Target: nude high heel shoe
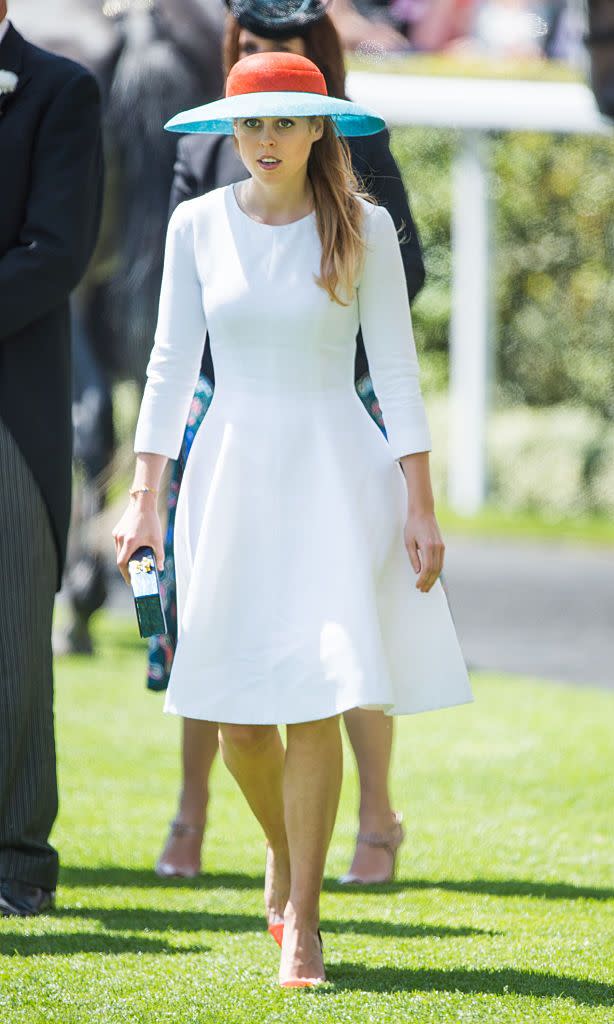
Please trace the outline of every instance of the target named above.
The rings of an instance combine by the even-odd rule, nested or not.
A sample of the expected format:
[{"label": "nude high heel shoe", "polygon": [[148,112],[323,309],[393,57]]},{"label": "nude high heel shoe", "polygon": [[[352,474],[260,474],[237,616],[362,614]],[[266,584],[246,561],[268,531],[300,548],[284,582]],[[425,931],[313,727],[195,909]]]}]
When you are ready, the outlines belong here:
[{"label": "nude high heel shoe", "polygon": [[[204,834],[205,824],[199,826],[189,825],[174,819],[170,824],[169,834],[163,851],[154,868],[156,874],[162,878],[171,878],[175,877],[186,878],[195,878],[200,872],[200,847]],[[194,867],[180,867],[173,862],[172,855],[167,853],[169,845],[173,840],[180,840],[194,836],[198,839],[199,847],[198,864]]]},{"label": "nude high heel shoe", "polygon": [[395,821],[391,828],[384,832],[358,833],[356,842],[365,844],[371,847],[385,849],[390,854],[391,862],[389,873],[384,876],[364,877],[351,872],[345,874],[338,880],[340,884],[357,884],[361,885],[384,884],[393,880],[396,872],[398,851],[405,838],[405,832],[402,825],[402,813],[395,812]]}]

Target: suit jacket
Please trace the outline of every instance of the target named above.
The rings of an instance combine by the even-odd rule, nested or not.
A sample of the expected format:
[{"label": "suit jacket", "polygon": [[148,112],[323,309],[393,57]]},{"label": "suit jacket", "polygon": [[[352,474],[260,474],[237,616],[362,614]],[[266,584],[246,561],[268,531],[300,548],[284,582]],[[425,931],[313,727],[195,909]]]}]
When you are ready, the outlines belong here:
[{"label": "suit jacket", "polygon": [[59,586],[65,557],[70,512],[72,435],[69,295],[85,271],[96,240],[102,203],[103,167],[99,91],[93,76],[80,65],[31,45],[11,26],[0,45],[0,68],[18,74],[16,92],[0,97],[0,414],[24,456],[45,500],[58,552]]},{"label": "suit jacket", "polygon": [[[399,169],[390,150],[388,130],[371,136],[348,138],[353,166],[359,178],[370,193],[389,211],[400,234],[400,244],[410,302],[424,284],[425,274],[419,237],[411,212]],[[181,202],[220,187],[246,179],[250,176],[235,150],[232,136],[199,134],[185,136],[179,141],[170,202],[170,213]],[[361,334],[358,333],[355,374],[357,380],[369,370]],[[201,371],[213,381],[214,372],[208,343],[206,344]]]}]

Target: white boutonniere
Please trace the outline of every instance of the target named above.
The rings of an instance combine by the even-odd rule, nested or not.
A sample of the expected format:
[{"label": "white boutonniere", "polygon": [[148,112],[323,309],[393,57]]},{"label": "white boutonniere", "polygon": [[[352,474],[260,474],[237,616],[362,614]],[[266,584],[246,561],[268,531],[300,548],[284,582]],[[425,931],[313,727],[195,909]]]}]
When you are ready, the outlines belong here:
[{"label": "white boutonniere", "polygon": [[18,82],[18,76],[13,72],[4,70],[0,70],[0,96],[14,92]]},{"label": "white boutonniere", "polygon": [[3,114],[4,106],[11,94],[14,93],[18,83],[18,77],[14,72],[5,70],[0,70],[0,116]]}]

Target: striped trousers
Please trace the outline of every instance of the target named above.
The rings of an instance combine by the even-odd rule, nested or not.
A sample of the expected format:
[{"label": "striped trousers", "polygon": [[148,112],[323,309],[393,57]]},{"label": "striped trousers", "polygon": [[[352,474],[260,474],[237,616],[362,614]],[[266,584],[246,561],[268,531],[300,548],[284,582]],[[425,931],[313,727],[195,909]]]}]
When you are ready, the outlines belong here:
[{"label": "striped trousers", "polygon": [[52,618],[57,576],[57,554],[47,511],[38,488],[14,439],[0,417],[0,879],[18,880],[50,890],[55,889],[58,873],[58,855],[48,841],[58,808],[53,707],[53,674],[51,640]]}]

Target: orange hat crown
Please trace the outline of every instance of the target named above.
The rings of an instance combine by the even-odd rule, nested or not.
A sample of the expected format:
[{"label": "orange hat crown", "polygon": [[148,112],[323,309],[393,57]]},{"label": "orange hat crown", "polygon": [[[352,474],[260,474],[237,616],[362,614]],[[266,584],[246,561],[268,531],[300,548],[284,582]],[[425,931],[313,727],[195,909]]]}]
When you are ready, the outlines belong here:
[{"label": "orange hat crown", "polygon": [[265,92],[301,92],[327,96],[327,88],[323,74],[313,62],[300,55],[284,52],[268,52],[249,55],[238,61],[232,68],[228,76],[226,86],[226,97]]}]

